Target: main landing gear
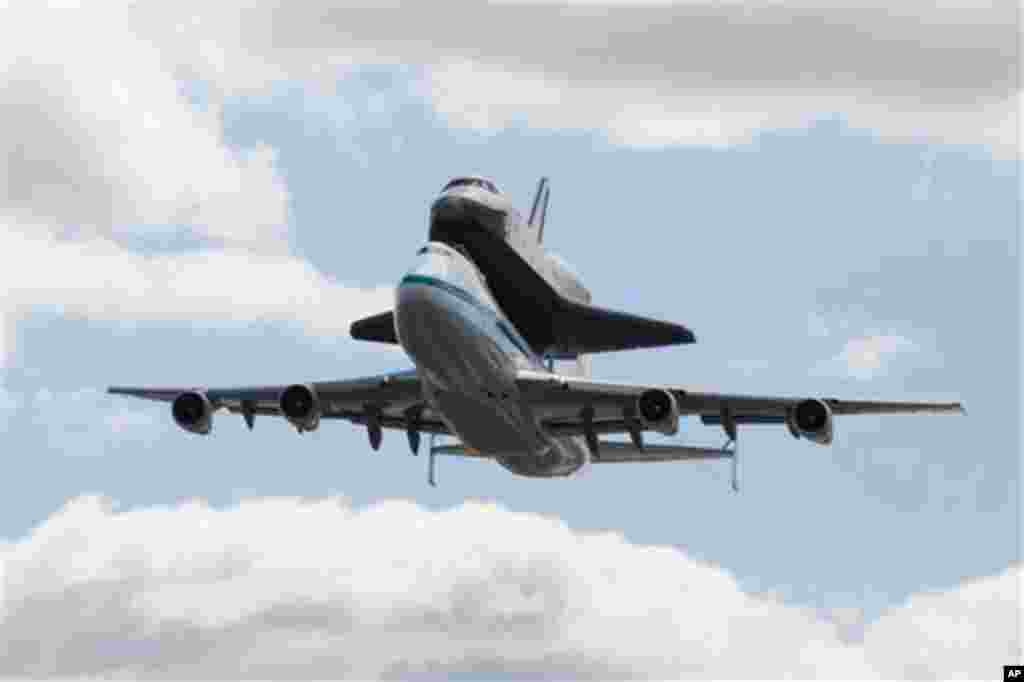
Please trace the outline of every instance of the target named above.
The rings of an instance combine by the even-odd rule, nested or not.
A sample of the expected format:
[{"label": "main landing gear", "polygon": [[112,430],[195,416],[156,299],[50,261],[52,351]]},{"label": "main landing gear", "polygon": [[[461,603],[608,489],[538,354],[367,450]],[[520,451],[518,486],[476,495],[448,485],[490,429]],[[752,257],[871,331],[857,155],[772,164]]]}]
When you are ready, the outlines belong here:
[{"label": "main landing gear", "polygon": [[437,487],[436,480],[436,457],[435,442],[436,434],[432,432],[429,437],[428,462],[428,484],[432,487]]},{"label": "main landing gear", "polygon": [[722,451],[729,453],[731,460],[731,487],[734,492],[739,492],[738,469],[739,460],[738,449],[738,432],[735,419],[731,412],[727,406],[723,406],[721,410],[721,425],[727,437],[727,441],[722,446]]}]

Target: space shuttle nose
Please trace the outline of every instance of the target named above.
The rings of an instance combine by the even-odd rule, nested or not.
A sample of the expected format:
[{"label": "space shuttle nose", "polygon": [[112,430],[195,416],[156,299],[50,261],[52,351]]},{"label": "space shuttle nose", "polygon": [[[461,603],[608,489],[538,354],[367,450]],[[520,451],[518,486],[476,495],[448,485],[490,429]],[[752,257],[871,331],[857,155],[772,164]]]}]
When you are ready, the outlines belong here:
[{"label": "space shuttle nose", "polygon": [[453,244],[461,243],[461,237],[472,231],[483,231],[502,239],[506,237],[505,221],[506,213],[472,197],[456,194],[447,194],[440,197],[432,204],[430,222],[430,240]]},{"label": "space shuttle nose", "polygon": [[471,218],[474,211],[473,201],[465,197],[454,195],[446,195],[437,199],[433,204],[431,210],[431,214],[432,222],[436,220],[461,220]]}]

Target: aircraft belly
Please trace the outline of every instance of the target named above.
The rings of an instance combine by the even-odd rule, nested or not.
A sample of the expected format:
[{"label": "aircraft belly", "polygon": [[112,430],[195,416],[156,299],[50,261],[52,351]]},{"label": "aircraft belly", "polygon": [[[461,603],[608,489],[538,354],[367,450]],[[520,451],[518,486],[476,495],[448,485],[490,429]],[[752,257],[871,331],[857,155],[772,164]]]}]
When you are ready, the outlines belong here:
[{"label": "aircraft belly", "polygon": [[538,445],[535,440],[524,436],[524,430],[499,409],[493,402],[487,402],[456,392],[441,392],[436,399],[437,405],[464,444],[491,456],[523,456],[534,452]]},{"label": "aircraft belly", "polygon": [[570,437],[568,438],[554,438],[550,440],[550,447],[547,451],[524,457],[498,456],[497,460],[504,468],[518,475],[536,478],[549,478],[570,476],[578,472],[590,463],[589,451],[582,438]]},{"label": "aircraft belly", "polygon": [[494,458],[504,467],[520,475],[535,477],[566,476],[578,470],[589,460],[587,450],[573,439],[554,438],[541,430],[530,406],[519,393],[515,380],[517,365],[523,361],[521,351],[508,333],[503,333],[496,315],[460,291],[427,283],[403,283],[398,292],[395,318],[398,338],[423,375],[426,397],[443,415],[449,426],[465,445]]},{"label": "aircraft belly", "polygon": [[497,324],[492,315],[453,293],[423,284],[406,284],[399,289],[396,320],[402,345],[430,381],[429,395],[465,444],[488,454],[506,453],[522,455],[546,449],[545,439],[530,415],[522,410],[515,381],[516,359],[510,352],[509,342],[497,332]]},{"label": "aircraft belly", "polygon": [[514,361],[503,353],[502,349],[488,332],[488,317],[473,304],[460,299],[451,293],[425,284],[406,284],[399,288],[396,321],[397,330],[402,346],[419,367],[423,367],[442,388],[467,392],[508,392],[510,386],[514,386]]}]

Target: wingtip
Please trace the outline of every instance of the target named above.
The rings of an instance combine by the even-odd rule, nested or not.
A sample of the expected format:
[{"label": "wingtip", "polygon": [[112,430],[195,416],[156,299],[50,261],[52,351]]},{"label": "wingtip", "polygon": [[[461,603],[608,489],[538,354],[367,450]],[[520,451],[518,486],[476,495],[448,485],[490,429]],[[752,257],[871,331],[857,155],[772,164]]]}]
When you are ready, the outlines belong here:
[{"label": "wingtip", "polygon": [[124,386],[111,386],[106,389],[106,393],[111,395],[132,396],[137,396],[139,390]]},{"label": "wingtip", "polygon": [[694,333],[686,327],[677,326],[674,336],[674,341],[679,344],[689,344],[696,343],[696,338]]}]

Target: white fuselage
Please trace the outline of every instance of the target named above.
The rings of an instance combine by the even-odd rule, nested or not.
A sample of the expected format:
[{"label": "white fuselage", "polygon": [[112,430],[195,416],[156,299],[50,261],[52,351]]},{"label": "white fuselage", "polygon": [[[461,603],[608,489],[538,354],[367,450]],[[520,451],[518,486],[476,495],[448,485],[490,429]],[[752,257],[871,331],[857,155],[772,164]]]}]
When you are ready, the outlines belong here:
[{"label": "white fuselage", "polygon": [[425,398],[464,445],[492,457],[515,473],[528,476],[564,476],[576,472],[589,462],[589,451],[582,436],[556,437],[546,433],[528,403],[520,396],[515,379],[518,368],[546,372],[545,366],[499,309],[475,265],[461,253],[445,244],[432,242],[420,249],[418,263],[402,279],[396,293],[395,317],[398,340],[417,367],[424,389]]}]

